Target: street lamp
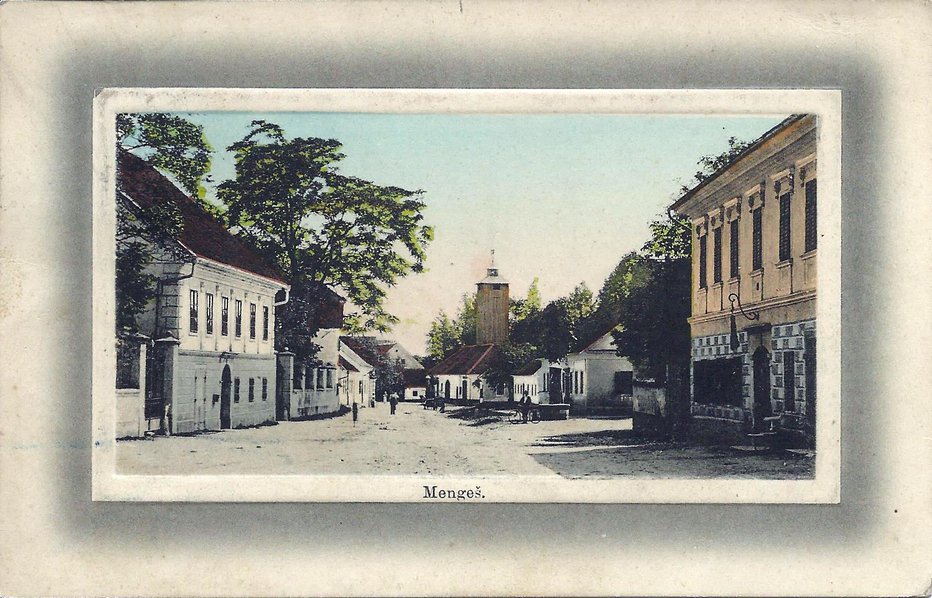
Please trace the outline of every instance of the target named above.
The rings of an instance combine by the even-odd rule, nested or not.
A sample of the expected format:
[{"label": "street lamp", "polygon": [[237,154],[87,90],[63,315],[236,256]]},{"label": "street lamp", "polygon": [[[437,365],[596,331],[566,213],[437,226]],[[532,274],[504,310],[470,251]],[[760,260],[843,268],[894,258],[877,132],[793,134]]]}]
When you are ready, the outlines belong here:
[{"label": "street lamp", "polygon": [[742,316],[751,321],[758,320],[760,316],[759,312],[746,312],[740,302],[740,298],[736,293],[732,292],[728,297],[731,305],[730,326],[730,347],[732,351],[736,351],[740,346],[740,342],[738,337],[735,313],[735,304],[737,303],[738,308]]}]

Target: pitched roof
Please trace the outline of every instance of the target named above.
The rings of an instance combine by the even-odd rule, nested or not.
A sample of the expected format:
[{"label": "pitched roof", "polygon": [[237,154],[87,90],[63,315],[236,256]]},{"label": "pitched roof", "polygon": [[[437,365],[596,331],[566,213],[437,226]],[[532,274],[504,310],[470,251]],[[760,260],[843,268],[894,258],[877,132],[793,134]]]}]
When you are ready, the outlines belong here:
[{"label": "pitched roof", "polygon": [[359,370],[347,360],[343,356],[339,356],[339,367],[344,370],[354,372],[358,372]]},{"label": "pitched roof", "polygon": [[481,374],[488,370],[495,358],[500,355],[501,351],[496,345],[490,344],[481,345],[466,345],[445,359],[428,370],[432,375],[450,375]]},{"label": "pitched roof", "polygon": [[513,374],[516,376],[527,376],[532,375],[536,373],[541,369],[542,363],[540,359],[533,359],[522,366]]},{"label": "pitched roof", "polygon": [[372,344],[372,337],[363,337],[341,336],[339,341],[355,353],[364,361],[371,366],[378,367],[380,363],[378,356],[378,345]]},{"label": "pitched roof", "polygon": [[427,371],[421,368],[418,369],[404,369],[403,374],[404,384],[406,388],[419,387],[426,387],[426,381]]},{"label": "pitched roof", "polygon": [[601,329],[587,337],[581,339],[577,346],[578,347],[575,353],[585,351],[590,348],[601,339],[601,338],[610,333],[620,326],[620,325],[617,321]]},{"label": "pitched roof", "polygon": [[282,274],[252,247],[243,240],[235,236],[203,208],[198,201],[188,196],[146,161],[126,151],[119,151],[117,158],[117,188],[144,211],[162,202],[170,202],[177,206],[183,219],[183,230],[176,240],[197,256],[225,264],[272,280],[287,286]]}]

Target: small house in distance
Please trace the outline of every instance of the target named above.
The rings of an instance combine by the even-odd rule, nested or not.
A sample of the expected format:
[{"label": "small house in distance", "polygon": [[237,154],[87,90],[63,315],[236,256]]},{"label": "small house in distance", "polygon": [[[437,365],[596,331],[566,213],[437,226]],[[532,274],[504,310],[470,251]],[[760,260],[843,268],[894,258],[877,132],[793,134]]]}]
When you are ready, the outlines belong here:
[{"label": "small house in distance", "polygon": [[618,326],[613,324],[610,328],[600,331],[582,342],[579,350],[568,355],[565,383],[574,413],[627,413],[631,412],[632,398],[633,368],[629,360],[616,354],[616,348],[612,333]]},{"label": "small house in distance", "polygon": [[548,403],[549,365],[546,359],[532,359],[516,371],[513,376],[513,396],[517,401],[527,395],[533,403]]},{"label": "small house in distance", "polygon": [[491,388],[484,377],[502,351],[494,344],[464,346],[428,370],[431,377],[434,381],[436,396],[446,399],[473,400],[480,401],[502,396],[506,393],[504,388]]},{"label": "small house in distance", "polygon": [[375,383],[377,362],[373,363],[366,358],[366,352],[358,353],[352,349],[355,344],[351,337],[341,337],[339,350],[340,358],[340,372],[339,391],[341,404],[350,408],[354,403],[360,406],[372,405],[375,400]]}]

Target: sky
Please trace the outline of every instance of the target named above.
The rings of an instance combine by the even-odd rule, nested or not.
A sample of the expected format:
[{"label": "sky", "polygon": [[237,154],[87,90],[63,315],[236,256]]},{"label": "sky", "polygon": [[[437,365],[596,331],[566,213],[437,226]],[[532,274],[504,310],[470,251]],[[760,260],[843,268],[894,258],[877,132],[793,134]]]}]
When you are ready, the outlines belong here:
[{"label": "sky", "polygon": [[595,293],[624,254],[640,248],[649,236],[648,224],[675,199],[680,185],[693,178],[699,157],[727,150],[729,137],[754,140],[788,116],[735,116],[528,114],[460,114],[276,113],[215,112],[179,114],[202,126],[214,150],[207,197],[213,197],[214,186],[234,175],[233,160],[224,148],[246,136],[251,120],[262,119],[281,125],[287,138],[313,136],[340,140],[345,157],[339,171],[380,184],[424,191],[424,222],[435,227],[435,239],[427,248],[426,272],[405,277],[387,292],[385,308],[401,320],[390,335],[415,354],[423,354],[429,325],[442,309],[453,317],[464,293],[474,292],[476,282],[483,278],[493,249],[500,274],[509,281],[511,297],[523,297],[536,276],[544,304],[566,294],[582,281]]}]

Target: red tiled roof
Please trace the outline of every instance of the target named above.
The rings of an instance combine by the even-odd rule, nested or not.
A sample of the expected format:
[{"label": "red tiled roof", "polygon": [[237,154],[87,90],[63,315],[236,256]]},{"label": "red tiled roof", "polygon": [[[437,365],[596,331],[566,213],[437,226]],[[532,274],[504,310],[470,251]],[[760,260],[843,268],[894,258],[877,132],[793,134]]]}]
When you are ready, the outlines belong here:
[{"label": "red tiled roof", "polygon": [[496,345],[490,344],[482,345],[466,345],[445,359],[428,370],[433,375],[448,375],[481,374],[488,370],[495,358],[500,355],[501,351]]},{"label": "red tiled roof", "polygon": [[344,370],[354,372],[358,372],[359,370],[343,357],[341,355],[339,358],[339,367]]},{"label": "red tiled roof", "polygon": [[183,229],[177,240],[197,256],[219,262],[287,285],[281,274],[253,248],[244,241],[231,233],[202,207],[199,202],[188,196],[146,161],[126,151],[119,151],[117,158],[117,188],[144,210],[162,202],[172,202],[179,208],[184,222]]}]

